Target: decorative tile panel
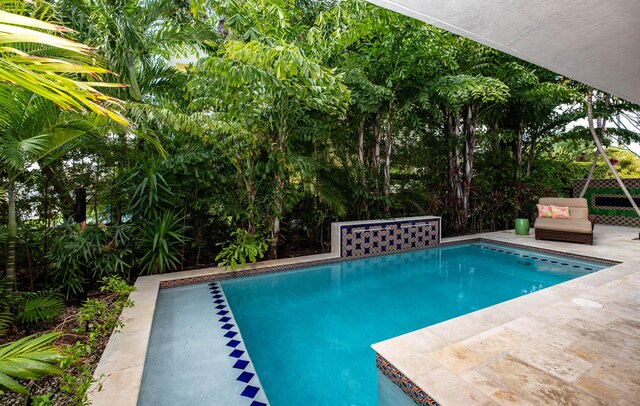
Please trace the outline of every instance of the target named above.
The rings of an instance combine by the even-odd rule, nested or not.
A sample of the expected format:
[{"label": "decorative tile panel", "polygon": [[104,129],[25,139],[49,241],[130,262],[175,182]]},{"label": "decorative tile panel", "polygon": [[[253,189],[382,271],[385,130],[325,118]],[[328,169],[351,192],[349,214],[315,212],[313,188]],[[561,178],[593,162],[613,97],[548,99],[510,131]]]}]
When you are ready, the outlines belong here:
[{"label": "decorative tile panel", "polygon": [[416,219],[406,219],[395,221],[374,221],[363,224],[345,224],[340,226],[340,257],[345,258],[359,258],[382,254],[394,253],[436,246],[440,243],[440,218],[418,218]]},{"label": "decorative tile panel", "polygon": [[[640,219],[615,179],[592,179],[584,196],[587,200],[589,208],[589,213],[596,215],[596,223],[621,226],[640,227]],[[640,205],[640,179],[623,179],[624,184],[638,205]],[[574,180],[573,189],[573,196],[578,198],[587,180],[582,179],[580,180]]]}]

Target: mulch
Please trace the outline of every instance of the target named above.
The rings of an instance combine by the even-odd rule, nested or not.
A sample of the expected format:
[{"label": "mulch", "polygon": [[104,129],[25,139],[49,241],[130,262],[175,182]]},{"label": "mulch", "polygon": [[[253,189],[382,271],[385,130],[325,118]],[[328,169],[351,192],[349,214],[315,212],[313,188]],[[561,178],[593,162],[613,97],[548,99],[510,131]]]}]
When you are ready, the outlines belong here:
[{"label": "mulch", "polygon": [[[62,347],[73,344],[78,341],[87,341],[87,334],[84,330],[84,326],[79,326],[76,320],[81,306],[72,304],[67,306],[65,312],[53,321],[39,324],[31,329],[13,325],[5,336],[0,337],[0,345],[17,340],[32,334],[39,335],[50,332],[60,332],[64,334],[55,342],[56,346]],[[57,406],[75,405],[59,391],[60,379],[57,375],[52,375],[31,382],[23,380],[19,380],[25,386],[29,388],[32,395],[42,395],[52,393],[51,399],[53,404]],[[100,337],[92,348],[92,352],[83,362],[90,365],[91,371],[95,371],[97,365],[107,344],[109,337]],[[0,394],[0,405],[7,406],[25,406],[31,404],[30,400],[24,395],[13,393]],[[88,295],[90,298],[100,300],[108,297],[104,294],[95,292]]]}]

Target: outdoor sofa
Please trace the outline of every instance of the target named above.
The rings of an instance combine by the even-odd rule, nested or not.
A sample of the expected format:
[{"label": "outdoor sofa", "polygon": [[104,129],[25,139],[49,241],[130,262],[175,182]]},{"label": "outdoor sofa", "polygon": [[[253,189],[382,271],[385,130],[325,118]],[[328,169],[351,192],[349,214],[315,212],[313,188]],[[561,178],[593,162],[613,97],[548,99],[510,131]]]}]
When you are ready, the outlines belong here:
[{"label": "outdoor sofa", "polygon": [[562,207],[568,207],[570,218],[568,219],[563,218],[537,217],[534,224],[535,234],[535,238],[549,240],[573,242],[589,244],[593,244],[593,233],[596,217],[595,215],[589,215],[588,210],[587,200],[583,198],[555,198],[548,197],[539,199],[539,205],[550,205]]}]

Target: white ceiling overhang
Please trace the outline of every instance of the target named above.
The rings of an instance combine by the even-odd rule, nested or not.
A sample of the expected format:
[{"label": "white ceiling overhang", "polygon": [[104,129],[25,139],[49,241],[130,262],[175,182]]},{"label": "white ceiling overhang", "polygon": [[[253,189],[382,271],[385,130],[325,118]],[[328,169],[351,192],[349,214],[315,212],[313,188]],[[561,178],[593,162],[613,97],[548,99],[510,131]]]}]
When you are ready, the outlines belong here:
[{"label": "white ceiling overhang", "polygon": [[476,41],[632,102],[640,104],[640,0],[367,0],[372,3],[423,21],[440,28]]}]

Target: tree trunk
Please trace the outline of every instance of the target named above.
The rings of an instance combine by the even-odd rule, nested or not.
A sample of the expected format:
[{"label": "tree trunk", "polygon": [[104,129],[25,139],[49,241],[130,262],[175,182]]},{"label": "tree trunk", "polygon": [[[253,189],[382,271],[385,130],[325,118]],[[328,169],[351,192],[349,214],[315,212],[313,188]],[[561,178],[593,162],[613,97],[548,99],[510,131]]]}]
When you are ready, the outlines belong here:
[{"label": "tree trunk", "polygon": [[537,142],[537,135],[533,134],[531,138],[531,141],[529,149],[529,153],[527,161],[526,170],[526,175],[527,177],[531,175],[532,170],[532,166],[535,158]]},{"label": "tree trunk", "polygon": [[364,144],[365,122],[364,116],[359,123],[358,132],[358,161],[359,165],[360,181],[363,193],[363,210],[365,217],[368,217],[367,189],[366,173],[365,162],[365,148]]},{"label": "tree trunk", "polygon": [[245,179],[245,184],[247,196],[248,214],[248,230],[249,234],[253,237],[256,232],[255,217],[255,200],[257,191],[254,182],[254,175],[253,161],[250,152],[247,161],[247,166],[246,170],[250,173]]},{"label": "tree trunk", "polygon": [[518,126],[517,136],[515,146],[515,154],[517,166],[516,171],[516,177],[519,181],[521,177],[522,166],[523,160],[523,124],[521,121]]},{"label": "tree trunk", "polygon": [[[621,179],[618,174],[613,165],[608,158],[594,127],[593,122],[593,89],[589,88],[586,99],[587,101],[587,106],[589,130],[596,145],[596,147],[614,176],[616,180],[638,215],[640,218],[640,210]],[[604,129],[604,122],[602,127]]]},{"label": "tree trunk", "polygon": [[277,259],[277,251],[279,242],[280,228],[280,221],[283,209],[283,200],[284,196],[283,189],[284,184],[279,173],[277,173],[275,179],[274,213],[272,220],[272,227],[270,247],[269,257],[272,259]]},{"label": "tree trunk", "polygon": [[466,133],[464,162],[463,185],[463,199],[462,203],[464,219],[464,227],[466,229],[470,211],[470,198],[472,185],[475,153],[475,149],[477,140],[476,133],[476,122],[477,120],[474,108],[471,106],[467,106],[467,110],[465,115],[464,122],[465,133]]},{"label": "tree trunk", "polygon": [[69,190],[65,187],[66,179],[59,175],[60,171],[57,171],[49,165],[43,166],[42,162],[39,162],[42,172],[49,181],[49,183],[54,189],[61,201],[63,208],[63,215],[66,217],[71,216],[74,212],[74,208],[75,206],[73,198],[68,194]]},{"label": "tree trunk", "polygon": [[389,213],[390,183],[390,170],[391,164],[392,142],[392,108],[390,105],[390,108],[387,119],[387,127],[385,145],[386,148],[385,153],[384,183],[384,194],[386,198],[384,207],[384,211],[387,216]]},{"label": "tree trunk", "polygon": [[[6,275],[7,288],[6,293],[7,297],[11,297],[15,287],[16,261],[16,246],[17,230],[16,207],[15,182],[9,174],[9,181],[7,187],[8,213],[8,231],[7,248],[6,271]],[[8,308],[3,310],[8,311]]]},{"label": "tree trunk", "polygon": [[362,118],[359,124],[358,131],[358,162],[360,166],[360,178],[361,184],[365,189],[366,185],[365,166],[364,157],[364,153],[365,149],[364,144],[364,138],[365,120],[366,119]]},{"label": "tree trunk", "polygon": [[454,221],[454,228],[459,232],[463,227],[462,205],[463,197],[463,184],[461,176],[461,153],[459,148],[460,140],[460,117],[459,112],[453,113],[449,112],[445,112],[447,117],[446,128],[446,132],[452,140],[452,147],[449,154],[449,182],[451,191],[453,195],[455,208]]},{"label": "tree trunk", "polygon": [[379,175],[381,163],[380,159],[381,133],[381,115],[379,110],[375,115],[374,130],[374,136],[375,140],[374,151],[374,168],[376,175]]},{"label": "tree trunk", "polygon": [[286,148],[287,126],[287,118],[285,112],[285,101],[281,99],[280,110],[280,120],[277,137],[273,145],[275,158],[277,162],[275,170],[274,212],[272,218],[272,227],[270,248],[269,257],[272,259],[277,259],[277,252],[279,241],[281,222],[284,206],[284,194],[285,180],[282,175],[286,172]]},{"label": "tree trunk", "polygon": [[596,150],[592,164],[587,178],[584,186],[581,192],[579,198],[583,198],[587,190],[591,180],[596,168],[598,159],[600,154],[599,150]]}]

